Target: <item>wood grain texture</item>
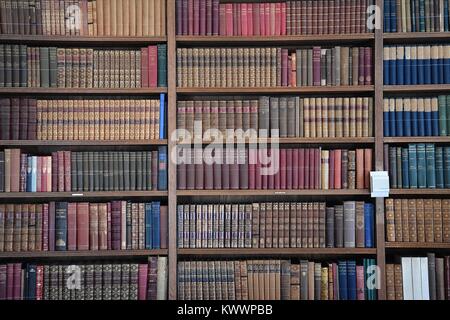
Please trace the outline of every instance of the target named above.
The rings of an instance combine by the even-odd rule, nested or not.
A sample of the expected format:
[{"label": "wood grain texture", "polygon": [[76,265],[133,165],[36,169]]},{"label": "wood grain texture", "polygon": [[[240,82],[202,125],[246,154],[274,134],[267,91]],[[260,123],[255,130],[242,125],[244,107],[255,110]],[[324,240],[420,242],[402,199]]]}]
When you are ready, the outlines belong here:
[{"label": "wood grain texture", "polygon": [[75,258],[79,259],[83,258],[88,259],[108,259],[131,258],[140,257],[144,258],[151,255],[167,255],[168,250],[164,249],[157,249],[153,250],[108,250],[86,251],[51,251],[29,252],[0,252],[0,260],[5,259],[46,259],[53,260],[58,259],[58,260]]}]

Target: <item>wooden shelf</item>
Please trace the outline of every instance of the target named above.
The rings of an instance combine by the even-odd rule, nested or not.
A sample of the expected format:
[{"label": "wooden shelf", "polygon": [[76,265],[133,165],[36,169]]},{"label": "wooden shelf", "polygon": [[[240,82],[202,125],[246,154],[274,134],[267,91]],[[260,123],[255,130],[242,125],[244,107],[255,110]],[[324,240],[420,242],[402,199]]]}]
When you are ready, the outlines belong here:
[{"label": "wooden shelf", "polygon": [[386,137],[382,140],[386,143],[450,143],[450,136],[429,136],[425,137],[419,136],[421,137]]},{"label": "wooden shelf", "polygon": [[177,88],[177,93],[188,95],[199,95],[222,94],[323,94],[346,93],[350,94],[361,93],[374,93],[374,86],[370,85],[365,86],[319,86],[297,87],[256,87],[234,88],[193,88],[189,87]]},{"label": "wooden shelf", "polygon": [[100,192],[20,192],[0,193],[0,199],[37,199],[42,200],[65,199],[75,200],[76,199],[101,199],[124,198],[158,198],[165,197],[168,195],[167,191],[102,191]]},{"label": "wooden shelf", "polygon": [[386,93],[422,93],[431,92],[450,91],[450,84],[439,84],[435,85],[385,85],[382,90]]},{"label": "wooden shelf", "polygon": [[47,88],[13,87],[9,87],[7,88],[0,88],[0,94],[71,94],[84,95],[95,94],[108,95],[112,94],[123,95],[143,95],[152,94],[167,93],[167,87],[149,88],[128,88],[130,89],[120,88],[113,89],[101,88]]},{"label": "wooden shelf", "polygon": [[450,194],[450,189],[429,189],[423,188],[425,189],[390,189],[390,192],[389,190],[390,195],[415,195],[419,196],[424,195],[432,195],[439,196],[444,195],[449,196]]},{"label": "wooden shelf", "polygon": [[178,255],[181,256],[235,256],[240,257],[247,256],[253,256],[257,257],[264,256],[271,256],[275,257],[280,256],[316,255],[332,256],[355,255],[376,255],[376,248],[220,248],[218,249],[178,249]]},{"label": "wooden shelf", "polygon": [[386,242],[384,246],[388,249],[449,249],[450,251],[450,243],[434,243],[436,242],[430,243],[408,242]]},{"label": "wooden shelf", "polygon": [[158,140],[0,140],[0,146],[6,146],[4,147],[13,146],[75,146],[123,146],[134,145],[138,146],[159,145],[167,145],[167,139],[160,139]]},{"label": "wooden shelf", "polygon": [[20,42],[21,44],[25,43],[30,44],[51,44],[66,45],[75,44],[78,46],[83,44],[88,45],[92,44],[96,46],[102,45],[112,45],[119,44],[125,46],[141,44],[141,45],[153,43],[163,43],[167,41],[167,37],[105,37],[83,36],[69,36],[53,35],[49,36],[45,35],[10,35],[4,34],[0,36],[0,42],[5,43],[16,43]]},{"label": "wooden shelf", "polygon": [[[281,138],[277,139],[279,144],[371,144],[375,142],[375,138],[371,137],[363,137],[359,138]],[[250,142],[255,143],[266,143],[270,144],[272,141],[276,141],[271,138],[258,138]],[[210,140],[205,140],[200,143],[205,144],[209,144],[213,142]],[[190,143],[185,143],[179,142],[178,145],[187,145]],[[249,139],[246,139],[245,143],[247,144],[249,143]],[[238,142],[235,138],[233,143]],[[220,143],[224,143],[228,141],[217,142]],[[189,144],[194,144],[193,142]]]},{"label": "wooden shelf", "polygon": [[354,34],[333,34],[311,35],[295,35],[291,36],[287,35],[283,36],[206,36],[176,36],[176,40],[177,44],[189,45],[218,44],[216,45],[225,44],[225,45],[232,44],[242,44],[246,45],[251,44],[265,44],[263,45],[272,44],[291,44],[293,45],[311,43],[357,43],[369,41],[374,39],[374,33],[356,33]]},{"label": "wooden shelf", "polygon": [[108,258],[115,259],[119,258],[142,257],[153,255],[167,255],[168,253],[167,249],[156,249],[152,250],[109,250],[87,251],[55,251],[25,252],[0,252],[0,259],[71,259],[76,258],[91,259]]},{"label": "wooden shelf", "polygon": [[242,197],[249,196],[276,196],[280,195],[287,196],[359,196],[363,195],[366,196],[370,195],[369,190],[363,189],[344,189],[322,190],[314,190],[307,189],[309,190],[177,190],[177,195],[180,196],[206,197],[211,196],[238,196]]},{"label": "wooden shelf", "polygon": [[450,38],[450,32],[408,32],[404,33],[399,32],[395,33],[384,33],[383,36],[384,44],[396,44],[405,43],[424,42],[422,41],[431,42],[448,41]]}]

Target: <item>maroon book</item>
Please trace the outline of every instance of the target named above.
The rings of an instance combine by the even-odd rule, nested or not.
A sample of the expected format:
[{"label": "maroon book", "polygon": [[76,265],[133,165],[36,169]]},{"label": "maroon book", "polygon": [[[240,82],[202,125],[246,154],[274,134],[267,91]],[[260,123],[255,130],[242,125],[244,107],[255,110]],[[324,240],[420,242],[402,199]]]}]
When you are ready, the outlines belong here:
[{"label": "maroon book", "polygon": [[227,163],[227,154],[226,156],[227,151],[225,150],[224,158],[222,166],[222,188],[226,190],[226,189],[230,189],[230,178],[231,180],[230,173],[230,169],[231,165]]},{"label": "maroon book", "polygon": [[14,264],[12,263],[8,263],[7,266],[7,271],[6,294],[6,299],[8,300],[12,300],[14,296]]},{"label": "maroon book", "polygon": [[213,5],[213,0],[206,0],[206,35],[210,36],[211,34],[212,36],[213,25],[212,27]]},{"label": "maroon book", "polygon": [[[148,87],[153,87],[151,88],[157,87],[157,79],[158,61],[158,57],[157,46],[155,45],[153,46],[148,46]],[[143,87],[142,83],[140,87]]]},{"label": "maroon book", "polygon": [[372,51],[370,47],[365,47],[364,50],[364,84],[367,85],[371,85],[372,83]]},{"label": "maroon book", "polygon": [[265,4],[263,3],[259,3],[259,13],[260,31],[260,35],[263,36],[267,35],[266,32],[266,28],[265,11]]},{"label": "maroon book", "polygon": [[20,165],[20,192],[26,192],[27,176],[27,172],[28,166],[27,168],[28,158],[26,154],[21,154]]},{"label": "maroon book", "polygon": [[14,263],[13,278],[13,300],[20,300],[22,299],[22,295],[21,291],[22,287],[22,276],[21,263]]},{"label": "maroon book", "polygon": [[365,81],[365,70],[364,72],[365,62],[364,60],[365,56],[365,52],[363,47],[359,47],[358,50],[359,56],[358,75],[358,84],[360,85],[364,85]]},{"label": "maroon book", "polygon": [[44,251],[48,251],[49,249],[49,204],[45,203],[47,204],[43,204],[43,213],[42,232],[42,250]]},{"label": "maroon book", "polygon": [[183,23],[183,7],[182,9],[183,0],[177,0],[176,3],[176,23],[177,21],[176,28],[176,34],[178,35],[182,35],[183,33],[183,27],[182,29]]},{"label": "maroon book", "polygon": [[89,250],[89,203],[77,203],[76,206],[76,244],[78,250]]},{"label": "maroon book", "polygon": [[[277,176],[279,173],[279,171],[278,171],[273,174],[271,174],[267,175],[267,188],[271,190],[276,188],[276,180],[280,181],[279,180],[279,175],[277,180]],[[269,158],[267,159],[271,159],[272,155],[272,153],[271,149],[266,149],[265,152],[266,152],[265,155]],[[264,165],[266,168],[270,166],[270,163]],[[279,161],[278,164],[279,166]]]},{"label": "maroon book", "polygon": [[36,99],[29,99],[28,102],[28,139],[31,140],[36,140],[37,130],[36,131],[37,107],[37,103]]},{"label": "maroon book", "polygon": [[195,163],[195,189],[200,190],[204,189],[204,163],[202,159],[200,159],[201,163]]},{"label": "maroon book", "polygon": [[281,49],[281,85],[284,86],[288,86],[288,49]]},{"label": "maroon book", "polygon": [[195,165],[193,162],[193,156],[191,159],[191,162],[186,165],[186,178],[187,182],[186,185],[187,189],[191,190],[195,189],[196,185],[195,180]]},{"label": "maroon book", "polygon": [[256,154],[256,158],[255,173],[255,189],[259,190],[264,189],[262,182],[261,169],[261,165],[259,157],[259,152],[261,152],[257,149],[255,150]]},{"label": "maroon book", "polygon": [[215,189],[214,188],[214,175],[213,164],[204,163],[204,189],[209,190]]},{"label": "maroon book", "polygon": [[235,149],[234,152],[234,159],[230,160],[233,162],[230,165],[230,189],[239,189],[239,176],[240,172],[239,168],[238,159],[239,156],[237,151],[239,150]]},{"label": "maroon book", "polygon": [[227,31],[226,30],[226,9],[225,4],[220,4],[219,7],[219,34],[223,36],[225,36]]},{"label": "maroon book", "polygon": [[248,189],[255,189],[256,187],[256,176],[255,178],[256,171],[257,151],[257,149],[251,148],[249,148],[248,153]]},{"label": "maroon book", "polygon": [[194,0],[188,0],[188,35],[194,35]]},{"label": "maroon book", "polygon": [[111,206],[111,246],[112,250],[120,250],[121,248],[121,201],[112,201]]},{"label": "maroon book", "polygon": [[29,114],[28,109],[28,99],[24,98],[21,98],[19,103],[20,105],[20,112],[19,123],[20,127],[19,134],[19,139],[22,140],[26,140],[28,135],[28,122],[29,124],[28,118]]},{"label": "maroon book", "polygon": [[316,35],[316,34],[320,33],[318,31],[319,26],[318,25],[318,18],[319,12],[318,14],[319,8],[318,9],[319,1],[312,1],[312,34]]},{"label": "maroon book", "polygon": [[313,170],[312,163],[310,165],[310,158],[311,160],[310,153],[313,153],[312,149],[307,148],[309,149],[304,149],[304,171],[303,169],[304,177],[304,189],[310,189],[310,181],[311,171]]},{"label": "maroon book", "polygon": [[219,35],[219,0],[212,0],[212,31],[213,35]]},{"label": "maroon book", "polygon": [[286,152],[286,189],[293,189],[293,149],[287,149]]},{"label": "maroon book", "polygon": [[56,155],[57,155],[57,191],[60,192],[64,192],[65,183],[64,174],[65,170],[64,165],[64,151],[58,151]]},{"label": "maroon book", "polygon": [[[146,88],[149,87],[149,62],[149,58],[148,56],[149,52],[148,48],[141,48],[141,85]],[[178,0],[177,3],[179,2]]]},{"label": "maroon book", "polygon": [[49,205],[49,219],[48,223],[49,241],[49,251],[55,251],[55,202],[50,202]]},{"label": "maroon book", "polygon": [[302,148],[298,149],[298,189],[304,189],[305,187],[305,154],[306,150]]},{"label": "maroon book", "polygon": [[206,13],[206,0],[198,0],[200,1],[199,8],[199,34],[202,35],[206,35],[206,23],[207,18]]},{"label": "maroon book", "polygon": [[20,120],[20,100],[17,98],[12,98],[11,101],[11,113],[10,134],[10,138],[13,140],[18,140],[19,138]]},{"label": "maroon book", "polygon": [[67,220],[67,248],[69,251],[73,251],[77,250],[77,203],[70,202],[72,203],[68,203]]},{"label": "maroon book", "polygon": [[177,165],[177,189],[180,190],[185,190],[186,188],[186,166],[188,166],[184,163],[182,163]]},{"label": "maroon book", "polygon": [[58,152],[52,152],[51,157],[52,155],[52,192],[56,192],[59,191],[58,188],[58,183],[59,179],[58,172]]},{"label": "maroon book", "polygon": [[254,4],[252,3],[248,3],[247,6],[247,32],[249,36],[253,36],[254,34],[253,25],[254,27],[253,16],[253,10]]},{"label": "maroon book", "polygon": [[64,191],[68,192],[72,191],[71,188],[71,151],[64,151]]},{"label": "maroon book", "polygon": [[[214,188],[215,190],[219,190],[222,189],[222,165],[221,161],[219,161],[213,163],[213,174]],[[216,154],[216,157],[219,159],[223,159],[223,155],[221,150],[217,149],[215,150]]]},{"label": "maroon book", "polygon": [[200,0],[194,0],[193,13],[193,33],[194,31],[193,35],[200,35]]},{"label": "maroon book", "polygon": [[147,292],[148,274],[148,264],[139,264],[138,275],[138,300],[146,300],[147,296]]},{"label": "maroon book", "polygon": [[292,189],[298,189],[299,187],[299,148],[298,150],[297,148],[292,150],[292,158],[291,162],[292,166]]},{"label": "maroon book", "polygon": [[276,189],[286,189],[286,174],[287,168],[286,170],[287,160],[287,156],[286,154],[287,150],[285,149],[281,149],[280,152],[280,158],[279,175],[278,173],[279,179],[279,187]]},{"label": "maroon book", "polygon": [[253,17],[253,35],[258,36],[262,33],[259,32],[261,31],[260,20],[260,5],[257,3],[252,3]]},{"label": "maroon book", "polygon": [[179,21],[182,21],[182,34],[185,35],[191,35],[187,32],[189,32],[189,28],[188,26],[189,20],[188,15],[189,17],[189,13],[188,0],[182,0],[182,20]]},{"label": "maroon book", "polygon": [[321,158],[321,154],[320,149],[315,149],[314,152],[314,189],[319,189],[321,177],[320,176]]},{"label": "maroon book", "polygon": [[112,249],[112,222],[111,211],[112,211],[111,207],[111,203],[107,203],[107,249],[110,250]]},{"label": "maroon book", "polygon": [[167,249],[168,245],[168,206],[164,205],[160,206],[160,248],[163,249]]},{"label": "maroon book", "polygon": [[249,160],[248,153],[248,149],[246,149],[241,152],[241,158],[242,156],[239,166],[239,188],[244,190],[249,189],[249,163],[248,158]]},{"label": "maroon book", "polygon": [[321,84],[321,48],[319,47],[313,47],[313,85],[316,86],[320,86]]},{"label": "maroon book", "polygon": [[334,183],[335,170],[334,166],[335,160],[334,161],[335,156],[335,152],[334,150],[330,150],[329,155],[329,189],[334,189],[334,187],[335,181]]}]

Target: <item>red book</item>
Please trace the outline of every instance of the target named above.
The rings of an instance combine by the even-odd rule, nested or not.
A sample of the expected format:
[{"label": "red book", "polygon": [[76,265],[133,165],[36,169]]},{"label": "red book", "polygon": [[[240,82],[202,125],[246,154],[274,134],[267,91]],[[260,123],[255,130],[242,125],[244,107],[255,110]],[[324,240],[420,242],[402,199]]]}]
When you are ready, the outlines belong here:
[{"label": "red book", "polygon": [[259,9],[260,15],[260,35],[263,36],[267,35],[266,32],[266,20],[265,9],[265,5],[264,3],[260,3],[259,5],[260,11]]},{"label": "red book", "polygon": [[157,87],[157,75],[158,71],[157,50],[157,46],[149,46],[148,49],[148,57],[149,61],[148,65],[149,71],[149,87]]},{"label": "red book", "polygon": [[112,249],[112,220],[111,203],[107,203],[107,243],[107,249],[110,250]]},{"label": "red book", "polygon": [[287,34],[286,29],[286,20],[287,10],[287,6],[286,2],[282,2],[284,3],[281,3],[281,35],[285,35]]},{"label": "red book", "polygon": [[[213,164],[214,184],[214,188],[215,190],[219,190],[222,189],[222,164],[220,163],[214,162]],[[215,150],[216,154],[216,157],[219,159],[223,159],[223,155],[222,150],[217,149]]]},{"label": "red book", "polygon": [[364,189],[365,185],[364,181],[365,171],[364,150],[365,149],[356,149],[356,188],[359,189]]},{"label": "red book", "polygon": [[321,47],[313,47],[313,85],[316,86],[320,86],[321,84]]},{"label": "red book", "polygon": [[28,117],[29,121],[28,126],[28,139],[31,140],[36,140],[36,136],[37,132],[36,128],[37,108],[37,103],[36,99],[29,99],[28,102],[28,113],[29,113]]},{"label": "red book", "polygon": [[7,271],[6,294],[6,299],[8,300],[12,300],[14,296],[14,264],[12,263],[8,263],[7,266]]},{"label": "red book", "polygon": [[49,251],[54,251],[55,249],[55,202],[50,202],[49,205],[49,219],[48,223],[49,241]]},{"label": "red book", "polygon": [[64,191],[68,192],[72,191],[71,188],[71,151],[64,151]]},{"label": "red book", "polygon": [[320,149],[315,149],[314,156],[314,161],[315,165],[314,172],[314,189],[319,189],[320,187],[320,183],[321,179],[320,175],[321,161],[321,154]]},{"label": "red book", "polygon": [[56,152],[52,152],[51,156],[52,158],[52,190],[50,191],[54,192],[58,191],[59,178],[58,177],[58,153]]},{"label": "red book", "polygon": [[[69,203],[69,209],[71,205],[77,206],[73,209],[75,212],[75,221],[72,223],[75,223],[74,230],[75,236],[73,236],[75,241],[75,249],[71,250],[89,250],[89,203]],[[70,208],[69,211],[70,214]]]},{"label": "red book", "polygon": [[180,190],[185,190],[186,188],[186,164],[184,163],[182,163],[177,165],[177,189]]},{"label": "red book", "polygon": [[298,150],[297,148],[292,150],[292,189],[298,189],[299,187],[299,148]]},{"label": "red book", "polygon": [[44,251],[48,251],[49,249],[49,204],[45,203],[47,204],[43,204],[43,210],[42,239],[42,250]]},{"label": "red book", "polygon": [[148,56],[148,48],[141,48],[141,81],[142,87],[146,88],[149,87],[149,74],[148,65],[149,61]]},{"label": "red book", "polygon": [[225,12],[226,30],[226,35],[228,36],[232,36],[234,35],[233,24],[233,4],[231,3],[226,3],[225,6]]},{"label": "red book", "polygon": [[247,32],[249,36],[253,36],[254,35],[253,24],[253,3],[248,3],[247,6]]},{"label": "red book", "polygon": [[256,171],[257,151],[257,149],[251,148],[249,148],[248,153],[248,189],[255,189],[256,185],[255,175]]},{"label": "red book", "polygon": [[367,148],[365,149],[364,150],[364,187],[365,189],[369,189],[370,187],[370,173],[372,169],[372,149]]},{"label": "red book", "polygon": [[37,267],[36,265],[36,300],[43,300],[43,294],[44,276],[44,272],[43,267],[42,265],[38,265]]},{"label": "red book", "polygon": [[89,250],[98,250],[98,204],[94,203],[90,203],[89,206],[89,223],[88,227],[89,239]]},{"label": "red book", "polygon": [[213,33],[213,0],[206,0],[206,35],[211,36]]},{"label": "red book", "polygon": [[194,35],[194,1],[196,0],[188,0],[188,35]]},{"label": "red book", "polygon": [[364,277],[365,279],[364,272],[364,266],[358,266],[360,265],[356,266],[356,274],[357,294],[357,300],[365,300],[365,295],[364,293],[365,289],[365,282]]},{"label": "red book", "polygon": [[193,35],[200,35],[200,0],[192,0],[194,1],[193,8]]},{"label": "red book", "polygon": [[242,36],[242,10],[241,8],[242,4],[240,3],[236,3],[234,7],[234,20],[235,22],[234,35]]},{"label": "red book", "polygon": [[330,150],[329,155],[329,189],[334,189],[334,179],[335,175],[334,170],[335,170],[334,165],[334,160],[335,152],[334,150]]},{"label": "red book", "polygon": [[[65,181],[64,180],[64,151],[58,151],[57,154],[57,159],[58,168],[57,173],[58,183],[58,187],[57,191],[60,192],[64,192]],[[38,157],[38,161],[39,163],[39,159]]]},{"label": "red book", "polygon": [[225,4],[220,4],[219,9],[219,34],[223,36],[227,35],[226,26],[227,25],[226,18],[226,9]]},{"label": "red book", "polygon": [[259,157],[259,150],[257,149],[255,150],[256,154],[256,158],[255,173],[255,189],[259,190],[264,188],[262,184],[261,167],[261,165]]},{"label": "red book", "polygon": [[240,173],[238,161],[238,154],[237,149],[234,149],[234,160],[233,158],[231,159],[232,163],[230,165],[230,189],[239,189],[239,181]]},{"label": "red book", "polygon": [[21,263],[14,263],[13,280],[13,300],[20,300],[22,299],[22,295],[21,291],[22,287],[22,274]]},{"label": "red book", "polygon": [[204,189],[208,190],[212,190],[214,187],[214,181],[213,164],[210,164],[204,163],[204,180],[205,186],[204,184]]},{"label": "red book", "polygon": [[365,65],[365,51],[363,47],[359,47],[358,50],[359,56],[358,75],[358,84],[360,85],[364,85],[365,83],[365,73],[364,69]]},{"label": "red book", "polygon": [[67,246],[67,250],[72,251],[76,251],[77,249],[77,203],[68,203],[67,220],[67,237],[68,241]]},{"label": "red book", "polygon": [[278,176],[279,178],[279,187],[277,188],[277,184],[276,187],[277,190],[278,188],[282,189],[286,189],[286,177],[287,167],[286,169],[287,163],[287,149],[281,149],[280,152],[280,167]]},{"label": "red book", "polygon": [[148,274],[148,264],[139,264],[138,275],[138,300],[146,300],[147,296],[147,286],[148,280],[147,282]]},{"label": "red book", "polygon": [[102,203],[98,205],[98,246],[99,250],[107,250],[108,248],[108,238],[107,240],[108,234],[108,222],[107,218],[108,214],[107,204],[103,203]]},{"label": "red book", "polygon": [[266,156],[267,157],[268,150],[266,149],[260,149],[259,152],[259,157],[257,171],[259,170],[261,178],[262,189],[269,189],[269,176],[263,172],[265,165],[263,165],[263,158],[264,160]]},{"label": "red book", "polygon": [[41,186],[42,180],[41,182],[42,170],[42,157],[38,156],[37,159],[36,177],[36,192],[41,192]]},{"label": "red book", "polygon": [[370,47],[365,47],[364,50],[364,84],[367,85],[371,85],[372,83],[372,51]]},{"label": "red book", "polygon": [[[271,189],[275,189],[277,185],[276,180],[280,181],[279,180],[279,161],[278,164],[278,171],[271,174],[267,175],[267,188],[273,190]],[[273,155],[272,154],[272,150],[270,149],[266,149],[265,151],[266,153],[265,154],[270,160]],[[263,164],[268,161],[266,159],[266,161],[262,163],[265,168],[266,172],[270,164]],[[278,160],[279,158],[279,151],[277,151],[278,153]],[[278,180],[277,178],[278,175]]]},{"label": "red book", "polygon": [[161,205],[160,208],[160,248],[163,249],[167,249],[168,247],[168,206],[164,205]]},{"label": "red book", "polygon": [[338,150],[334,150],[334,188],[337,189],[341,189],[342,182],[341,177],[342,173],[341,169],[342,163],[342,150],[340,149],[336,149]]},{"label": "red book", "polygon": [[289,82],[288,81],[288,49],[281,49],[281,85],[284,86],[288,86]]},{"label": "red book", "polygon": [[303,148],[299,150],[299,189],[308,189],[309,187],[309,174],[307,173],[309,169],[309,149],[303,149]]},{"label": "red book", "polygon": [[248,30],[248,17],[247,19],[248,12],[247,7],[251,5],[252,4],[242,3],[241,6],[241,21],[240,19],[241,25],[242,36],[247,36],[249,35]]},{"label": "red book", "polygon": [[256,3],[252,3],[253,13],[253,35],[257,36],[261,35],[260,10],[260,4]]},{"label": "red book", "polygon": [[206,0],[200,0],[199,9],[199,34],[202,35],[206,35],[206,26],[207,14],[206,10],[207,8],[206,4]]},{"label": "red book", "polygon": [[308,148],[309,149],[304,149],[304,189],[310,189],[310,187],[313,183],[310,178],[311,177],[311,173],[313,170],[313,164],[310,162],[311,158],[310,154],[313,153],[313,150]]},{"label": "red book", "polygon": [[[272,3],[265,3],[265,10],[264,14],[265,18],[265,35],[269,36],[274,34],[272,32],[274,28],[274,24],[272,27],[271,14],[271,7]],[[275,8],[274,6],[273,15],[273,19],[275,16]]]},{"label": "red book", "polygon": [[293,181],[293,150],[291,149],[287,149],[286,152],[286,189],[292,189]]},{"label": "red book", "polygon": [[[274,35],[281,35],[281,3],[278,2],[274,4],[275,8],[275,21],[274,31]],[[272,14],[273,16],[273,13]]]}]

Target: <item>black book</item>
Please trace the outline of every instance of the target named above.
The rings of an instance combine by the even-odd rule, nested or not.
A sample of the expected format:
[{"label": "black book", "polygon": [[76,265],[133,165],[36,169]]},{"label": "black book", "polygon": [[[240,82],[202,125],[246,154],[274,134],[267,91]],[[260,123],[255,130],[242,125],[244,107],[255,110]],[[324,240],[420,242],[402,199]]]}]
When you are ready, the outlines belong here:
[{"label": "black book", "polygon": [[67,250],[67,214],[68,206],[67,202],[57,202],[55,205],[55,251],[63,251]]},{"label": "black book", "polygon": [[25,45],[20,45],[19,50],[19,67],[20,65],[19,75],[20,81],[19,79],[20,87],[27,87],[28,78],[27,77],[28,72],[27,55],[27,46]]},{"label": "black book", "polygon": [[118,187],[120,191],[123,191],[124,189],[124,152],[118,152]]},{"label": "black book", "polygon": [[100,192],[105,190],[104,183],[104,158],[105,154],[106,153],[102,152],[98,154],[98,184]]},{"label": "black book", "polygon": [[102,153],[103,152],[94,152],[93,157],[93,177],[94,181],[93,182],[94,187],[93,189],[94,191],[98,191],[101,190],[99,186],[100,177],[99,170],[99,158]]},{"label": "black book", "polygon": [[57,87],[57,48],[55,47],[50,47],[49,50],[49,83],[50,87],[54,88]]},{"label": "black book", "polygon": [[114,152],[108,152],[108,169],[107,173],[108,179],[108,184],[109,186],[108,191],[113,191],[114,189],[114,176],[113,178],[114,170]]},{"label": "black book", "polygon": [[114,156],[113,163],[113,190],[115,191],[119,191],[119,152],[114,152],[113,155]]},{"label": "black book", "polygon": [[8,87],[12,87],[12,78],[13,80],[12,71],[13,64],[12,57],[12,46],[10,45],[6,45],[4,46],[5,50],[5,86]]},{"label": "black book", "polygon": [[128,189],[132,191],[136,190],[136,153],[134,152],[130,152],[130,189]]},{"label": "black book", "polygon": [[0,44],[0,87],[4,87],[5,85],[5,46],[6,45]]},{"label": "black book", "polygon": [[146,190],[152,190],[152,169],[151,171],[152,165],[152,152],[148,151],[150,152],[146,152],[146,159],[147,157],[146,164],[146,174],[147,186]]},{"label": "black book", "polygon": [[137,152],[136,155],[136,189],[137,191],[141,191],[142,189],[142,162],[143,164],[142,157],[142,152]]},{"label": "black book", "polygon": [[124,190],[129,190],[130,188],[130,157],[128,152],[124,152],[123,155],[123,172],[124,186]]},{"label": "black book", "polygon": [[88,152],[89,171],[88,174],[89,191],[94,191],[94,153],[97,153],[95,152]]},{"label": "black book", "polygon": [[4,177],[5,164],[4,151],[0,151],[0,192],[4,192],[5,191],[4,186],[5,188],[4,184],[5,176]]}]

